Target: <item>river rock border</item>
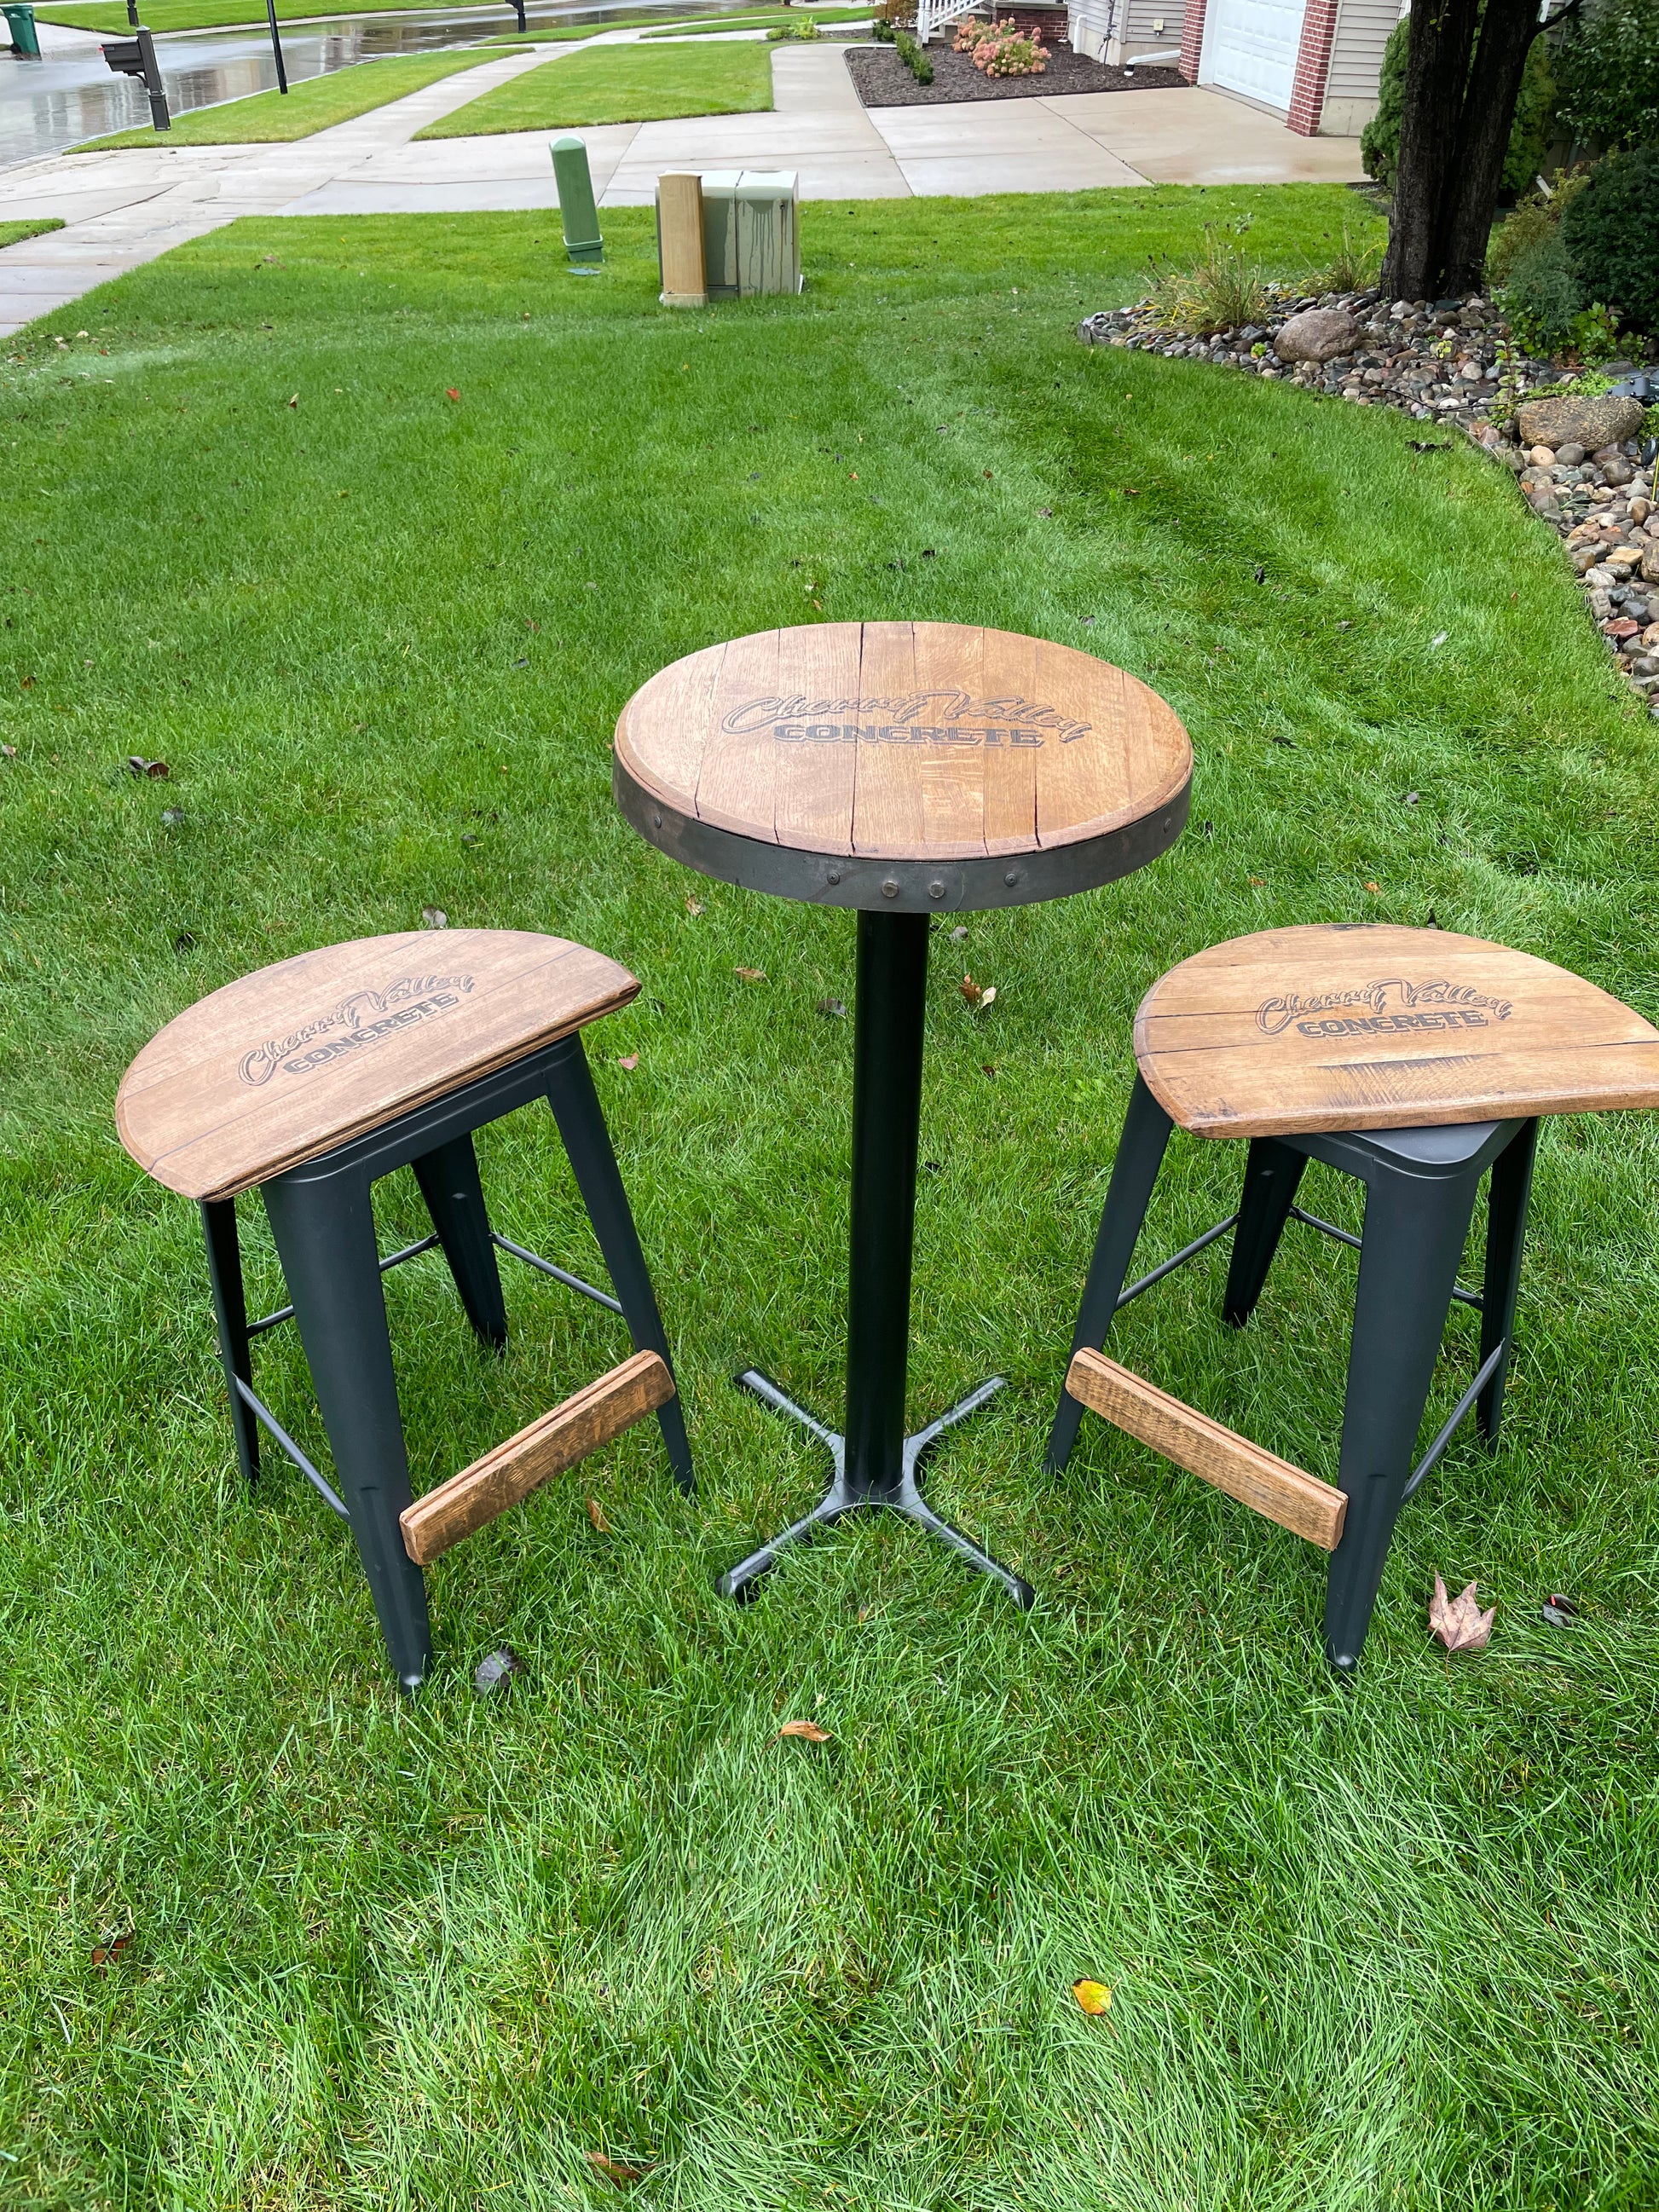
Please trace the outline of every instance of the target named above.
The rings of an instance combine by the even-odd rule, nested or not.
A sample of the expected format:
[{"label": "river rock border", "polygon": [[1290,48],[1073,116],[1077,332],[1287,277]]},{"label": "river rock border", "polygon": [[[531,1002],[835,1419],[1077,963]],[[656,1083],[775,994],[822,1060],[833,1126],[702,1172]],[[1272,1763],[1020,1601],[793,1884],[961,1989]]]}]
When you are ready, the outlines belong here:
[{"label": "river rock border", "polygon": [[[1532,510],[1562,538],[1586,592],[1592,617],[1656,720],[1659,720],[1659,515],[1654,502],[1655,465],[1634,435],[1588,450],[1571,435],[1575,405],[1588,421],[1592,404],[1546,397],[1560,387],[1559,371],[1518,349],[1498,310],[1478,295],[1428,302],[1386,301],[1376,290],[1319,295],[1271,285],[1265,321],[1210,336],[1156,326],[1147,301],[1089,317],[1077,327],[1083,342],[1204,362],[1358,404],[1394,406],[1417,420],[1459,428],[1516,476]],[[1523,410],[1532,442],[1522,446],[1518,416]]]}]

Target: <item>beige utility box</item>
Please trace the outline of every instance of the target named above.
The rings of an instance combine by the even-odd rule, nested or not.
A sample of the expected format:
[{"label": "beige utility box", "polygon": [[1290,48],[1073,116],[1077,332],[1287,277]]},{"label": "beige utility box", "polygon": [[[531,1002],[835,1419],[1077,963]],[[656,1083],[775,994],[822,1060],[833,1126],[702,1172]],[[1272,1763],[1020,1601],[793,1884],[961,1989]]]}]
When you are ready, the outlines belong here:
[{"label": "beige utility box", "polygon": [[798,211],[798,177],[793,172],[729,171],[703,172],[700,176],[665,175],[659,179],[657,204],[663,302],[702,306],[706,301],[801,291]]}]

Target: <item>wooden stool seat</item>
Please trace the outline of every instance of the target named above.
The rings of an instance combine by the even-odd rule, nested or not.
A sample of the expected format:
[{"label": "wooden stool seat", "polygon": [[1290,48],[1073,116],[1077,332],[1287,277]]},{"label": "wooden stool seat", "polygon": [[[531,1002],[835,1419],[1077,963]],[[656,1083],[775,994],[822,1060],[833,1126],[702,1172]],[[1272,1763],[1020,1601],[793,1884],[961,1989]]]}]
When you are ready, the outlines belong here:
[{"label": "wooden stool seat", "polygon": [[590,949],[547,935],[507,931],[414,932],[334,945],[278,963],[225,986],[178,1016],[139,1053],[120,1085],[115,1113],[124,1146],[149,1174],[170,1188],[201,1201],[232,1197],[502,1068],[630,1001],[641,986],[620,964]]},{"label": "wooden stool seat", "polygon": [[1244,937],[1207,949],[1171,969],[1149,990],[1136,1016],[1133,1048],[1144,1081],[1176,1126],[1206,1137],[1253,1137],[1450,1125],[1659,1104],[1659,1031],[1625,1005],[1583,979],[1526,953],[1447,931],[1384,925],[1295,927]]}]

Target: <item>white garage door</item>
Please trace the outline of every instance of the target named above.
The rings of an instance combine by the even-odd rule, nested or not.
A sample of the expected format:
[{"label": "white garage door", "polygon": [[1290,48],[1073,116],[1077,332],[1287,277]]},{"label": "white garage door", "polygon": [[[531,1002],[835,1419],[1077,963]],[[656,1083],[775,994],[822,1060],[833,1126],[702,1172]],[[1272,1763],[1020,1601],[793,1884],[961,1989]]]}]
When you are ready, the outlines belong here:
[{"label": "white garage door", "polygon": [[1280,110],[1289,109],[1304,10],[1304,0],[1210,0],[1205,23],[1202,80],[1237,91]]}]

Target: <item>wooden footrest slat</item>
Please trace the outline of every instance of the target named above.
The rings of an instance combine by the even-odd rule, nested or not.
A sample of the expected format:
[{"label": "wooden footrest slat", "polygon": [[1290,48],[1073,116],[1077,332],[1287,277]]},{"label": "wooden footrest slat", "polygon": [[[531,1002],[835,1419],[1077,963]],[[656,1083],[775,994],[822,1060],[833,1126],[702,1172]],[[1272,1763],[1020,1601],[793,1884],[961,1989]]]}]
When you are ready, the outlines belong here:
[{"label": "wooden footrest slat", "polygon": [[674,1395],[675,1385],[665,1361],[654,1352],[644,1351],[628,1359],[418,1499],[399,1516],[405,1548],[412,1560],[423,1565],[557,1474],[592,1453]]},{"label": "wooden footrest slat", "polygon": [[1347,1500],[1343,1492],[1270,1453],[1096,1351],[1084,1349],[1074,1355],[1066,1382],[1070,1395],[1148,1446],[1279,1525],[1328,1551],[1334,1551],[1341,1535]]}]

